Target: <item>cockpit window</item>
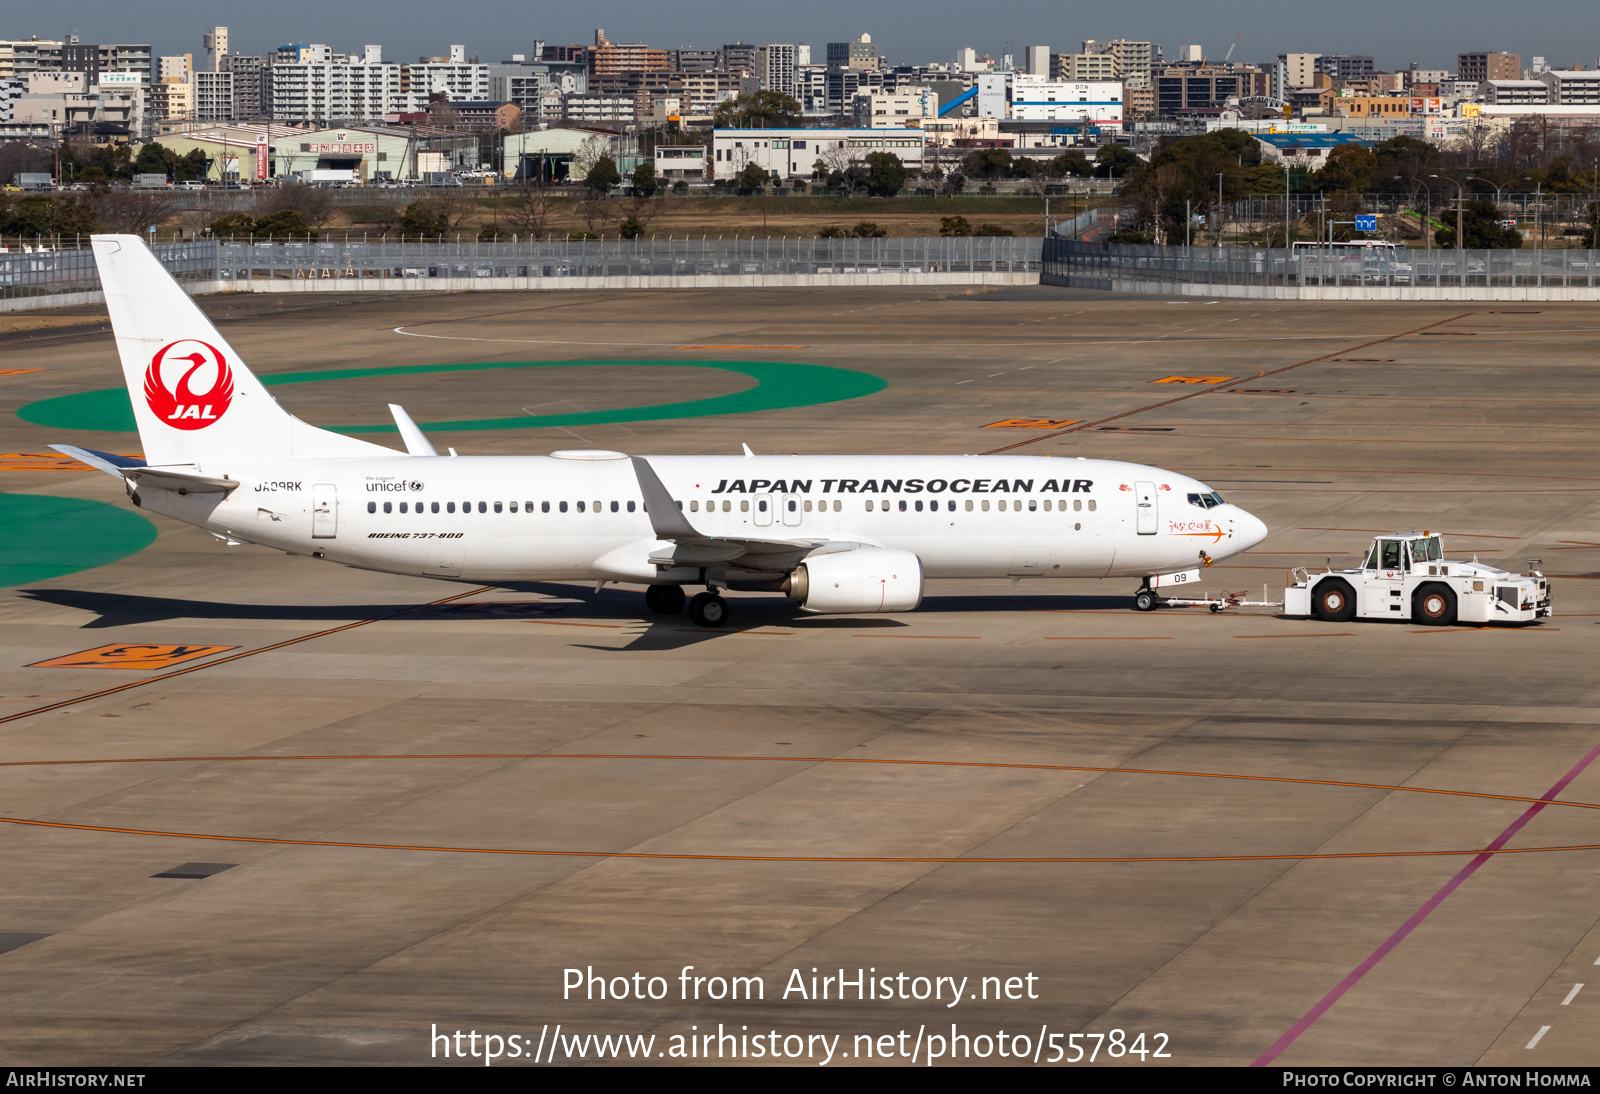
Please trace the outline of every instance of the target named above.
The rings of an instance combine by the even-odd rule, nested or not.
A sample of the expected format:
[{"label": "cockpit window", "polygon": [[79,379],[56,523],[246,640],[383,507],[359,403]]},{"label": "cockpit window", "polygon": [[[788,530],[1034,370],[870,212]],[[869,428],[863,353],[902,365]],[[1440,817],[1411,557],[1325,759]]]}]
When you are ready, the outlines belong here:
[{"label": "cockpit window", "polygon": [[1204,509],[1210,509],[1225,504],[1224,499],[1215,491],[1207,493],[1188,493],[1187,498],[1189,504]]}]

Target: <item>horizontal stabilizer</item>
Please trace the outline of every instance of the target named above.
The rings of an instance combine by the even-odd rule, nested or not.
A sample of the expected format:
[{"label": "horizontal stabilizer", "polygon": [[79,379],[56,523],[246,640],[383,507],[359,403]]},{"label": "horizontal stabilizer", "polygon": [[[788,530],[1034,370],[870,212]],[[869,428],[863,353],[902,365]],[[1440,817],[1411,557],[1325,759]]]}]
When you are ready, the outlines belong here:
[{"label": "horizontal stabilizer", "polygon": [[52,444],[49,447],[89,466],[118,478],[123,478],[126,470],[145,466],[145,461],[141,459],[81,448],[76,446]]},{"label": "horizontal stabilizer", "polygon": [[125,478],[138,486],[150,486],[183,494],[228,494],[239,486],[239,481],[161,468],[144,467],[128,469],[123,472]]}]

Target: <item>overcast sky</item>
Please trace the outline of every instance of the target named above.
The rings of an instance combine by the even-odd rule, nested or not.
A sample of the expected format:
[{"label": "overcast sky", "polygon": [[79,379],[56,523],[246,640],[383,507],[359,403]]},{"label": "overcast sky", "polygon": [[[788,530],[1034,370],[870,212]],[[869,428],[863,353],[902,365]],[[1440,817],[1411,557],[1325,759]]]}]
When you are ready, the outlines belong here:
[{"label": "overcast sky", "polygon": [[802,4],[756,4],[723,0],[670,3],[617,0],[543,7],[510,0],[476,0],[460,7],[431,0],[329,3],[324,0],[275,0],[271,3],[230,4],[223,0],[66,0],[55,4],[14,4],[0,21],[0,38],[51,37],[75,31],[84,42],[150,42],[158,53],[201,53],[201,33],[215,21],[229,27],[233,52],[263,52],[284,42],[324,42],[339,51],[356,51],[365,43],[381,43],[386,61],[413,61],[422,54],[442,54],[454,42],[488,62],[527,52],[536,37],[553,44],[589,43],[598,24],[614,42],[642,42],[661,47],[713,47],[732,42],[809,42],[820,61],[826,44],[868,32],[893,64],[949,60],[962,45],[999,58],[1009,44],[1019,56],[1026,45],[1049,45],[1055,53],[1077,51],[1083,38],[1149,40],[1168,49],[1194,41],[1219,60],[1239,33],[1234,60],[1265,62],[1281,51],[1373,54],[1380,70],[1402,69],[1414,60],[1424,67],[1452,68],[1458,52],[1484,49],[1520,52],[1525,68],[1533,55],[1545,55],[1554,66],[1594,65],[1600,49],[1600,23],[1593,0],[1533,0],[1525,6],[1497,0],[1459,0],[1437,5],[1352,0],[1336,6],[1254,0],[1201,4],[1188,0],[1147,0],[1115,15],[1105,3],[1077,10],[1043,0],[984,2],[928,0],[916,5],[868,0],[816,0]]}]

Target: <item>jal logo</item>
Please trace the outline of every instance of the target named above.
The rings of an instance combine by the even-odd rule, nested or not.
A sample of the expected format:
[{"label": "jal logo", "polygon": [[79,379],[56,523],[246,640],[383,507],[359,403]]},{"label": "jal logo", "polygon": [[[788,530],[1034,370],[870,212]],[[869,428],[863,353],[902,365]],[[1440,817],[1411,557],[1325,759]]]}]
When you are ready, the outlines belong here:
[{"label": "jal logo", "polygon": [[229,408],[234,394],[233,376],[224,356],[213,346],[197,340],[184,339],[170,343],[155,354],[147,371],[144,394],[151,411],[161,420],[173,428],[188,430],[202,429],[221,418]]}]

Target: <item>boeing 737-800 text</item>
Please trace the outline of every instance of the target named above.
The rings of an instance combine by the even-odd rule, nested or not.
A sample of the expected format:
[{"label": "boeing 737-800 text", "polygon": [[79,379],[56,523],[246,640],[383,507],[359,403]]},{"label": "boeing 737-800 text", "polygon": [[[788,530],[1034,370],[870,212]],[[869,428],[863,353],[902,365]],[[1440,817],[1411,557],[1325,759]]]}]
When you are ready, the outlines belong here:
[{"label": "boeing 737-800 text", "polygon": [[390,406],[407,452],[312,427],[281,407],[138,237],[94,236],[93,246],[145,456],[141,461],[61,444],[54,448],[122,479],[135,506],[197,526],[230,544],[249,543],[377,571],[488,583],[577,580],[644,584],[649,608],[671,615],[684,607],[684,585],[705,587],[689,605],[695,623],[715,627],[727,619],[726,589],[786,592],[804,611],[828,613],[896,612],[916,609],[928,578],[1129,577],[1140,579],[1136,606],[1154,607],[1161,588],[1189,579],[1202,563],[1246,550],[1266,536],[1265,524],[1186,475],[1128,462],[1028,456],[839,456],[633,456],[598,450],[557,451],[545,456],[440,456],[400,406]]}]

